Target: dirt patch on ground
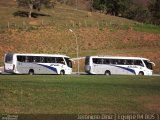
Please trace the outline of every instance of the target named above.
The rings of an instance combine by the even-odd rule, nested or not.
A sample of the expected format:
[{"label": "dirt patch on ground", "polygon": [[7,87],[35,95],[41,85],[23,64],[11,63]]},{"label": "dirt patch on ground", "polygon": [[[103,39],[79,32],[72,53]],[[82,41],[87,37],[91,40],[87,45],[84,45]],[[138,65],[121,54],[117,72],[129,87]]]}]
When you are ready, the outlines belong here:
[{"label": "dirt patch on ground", "polygon": [[146,110],[147,111],[151,111],[156,113],[160,113],[160,103],[159,99],[160,101],[160,96],[158,95],[154,96],[144,96],[140,97],[140,99],[143,105]]},{"label": "dirt patch on ground", "polygon": [[141,41],[145,42],[150,41],[151,42],[152,40],[152,42],[156,41],[160,41],[160,35],[158,34],[148,33],[140,32],[129,30],[128,30],[125,36],[124,41],[125,42],[127,42],[131,40]]}]

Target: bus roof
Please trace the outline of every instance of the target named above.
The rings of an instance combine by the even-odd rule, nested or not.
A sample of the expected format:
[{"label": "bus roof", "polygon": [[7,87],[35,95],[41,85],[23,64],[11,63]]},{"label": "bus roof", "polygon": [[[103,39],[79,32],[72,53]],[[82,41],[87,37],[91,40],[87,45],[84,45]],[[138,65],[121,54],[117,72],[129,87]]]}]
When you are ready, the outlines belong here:
[{"label": "bus roof", "polygon": [[141,57],[132,57],[118,56],[88,56],[86,57],[97,58],[104,58],[113,59],[111,58],[116,59],[138,59],[145,60],[149,60],[149,59]]},{"label": "bus roof", "polygon": [[31,56],[45,56],[48,57],[46,56],[55,57],[68,57],[68,56],[60,54],[45,54],[31,53],[6,53],[9,54],[18,55]]}]

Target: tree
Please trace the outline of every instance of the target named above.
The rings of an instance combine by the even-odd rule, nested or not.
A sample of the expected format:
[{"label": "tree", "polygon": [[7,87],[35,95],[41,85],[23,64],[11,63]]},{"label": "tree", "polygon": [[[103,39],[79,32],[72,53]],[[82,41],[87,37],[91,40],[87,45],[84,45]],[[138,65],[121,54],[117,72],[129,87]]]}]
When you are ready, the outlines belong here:
[{"label": "tree", "polygon": [[31,18],[32,17],[32,13],[33,9],[38,10],[36,11],[40,11],[42,5],[44,5],[46,7],[54,7],[55,2],[52,0],[17,0],[18,6],[21,7],[19,6],[24,7],[25,7],[29,8],[29,12],[28,17]]},{"label": "tree", "polygon": [[94,0],[93,3],[93,7],[98,10],[100,10],[104,12],[112,15],[116,15],[116,16],[123,13],[126,9],[129,1],[127,0]]},{"label": "tree", "polygon": [[129,2],[131,3],[127,6],[129,6],[124,13],[123,16],[124,17],[131,19],[132,19],[143,22],[147,21],[147,19],[149,15],[148,8],[139,4],[133,2]]},{"label": "tree", "polygon": [[121,16],[124,16],[125,11],[130,7],[128,6],[132,3],[131,2],[130,0],[119,0],[118,2],[119,6],[119,10],[118,11],[120,15],[121,13]]},{"label": "tree", "polygon": [[92,5],[94,9],[99,10],[102,12],[106,13],[106,7],[105,0],[92,0],[91,3],[92,1]]},{"label": "tree", "polygon": [[93,10],[93,0],[90,0],[89,3],[89,8],[92,13]]},{"label": "tree", "polygon": [[154,0],[149,6],[149,10],[151,14],[152,19],[150,20],[154,23],[160,25],[160,0]]},{"label": "tree", "polygon": [[[116,16],[120,16],[131,19],[136,20],[142,22],[148,23],[152,23],[160,25],[160,0],[93,0],[93,4],[92,4],[94,9],[99,10],[107,14],[115,15]],[[150,1],[150,5],[149,3]]]}]

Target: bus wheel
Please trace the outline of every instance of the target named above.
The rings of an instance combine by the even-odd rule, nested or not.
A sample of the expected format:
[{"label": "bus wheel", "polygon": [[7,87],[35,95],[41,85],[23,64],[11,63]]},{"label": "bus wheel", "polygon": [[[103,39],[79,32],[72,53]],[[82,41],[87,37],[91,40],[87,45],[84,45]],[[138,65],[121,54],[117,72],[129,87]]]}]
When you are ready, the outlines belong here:
[{"label": "bus wheel", "polygon": [[106,77],[107,76],[111,75],[111,74],[109,70],[108,70],[106,71],[105,72]]},{"label": "bus wheel", "polygon": [[30,75],[34,75],[34,70],[30,69],[32,70],[29,70],[28,74]]},{"label": "bus wheel", "polygon": [[62,69],[60,72],[60,75],[64,75],[65,73],[64,69],[63,71]]},{"label": "bus wheel", "polygon": [[138,75],[143,75],[145,74],[141,71],[141,73],[140,71]]}]

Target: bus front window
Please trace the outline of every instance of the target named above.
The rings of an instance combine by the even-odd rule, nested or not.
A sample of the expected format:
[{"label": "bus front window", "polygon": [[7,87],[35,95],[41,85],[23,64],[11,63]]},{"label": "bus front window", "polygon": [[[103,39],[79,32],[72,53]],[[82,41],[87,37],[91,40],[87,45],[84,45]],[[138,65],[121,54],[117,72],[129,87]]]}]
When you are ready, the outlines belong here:
[{"label": "bus front window", "polygon": [[13,61],[13,54],[9,53],[7,55],[6,53],[5,59],[5,63],[12,63]]},{"label": "bus front window", "polygon": [[72,68],[72,62],[69,58],[65,58],[65,62],[66,61],[68,67]]},{"label": "bus front window", "polygon": [[148,61],[146,59],[144,62],[147,68],[151,70],[153,70],[152,64]]}]

